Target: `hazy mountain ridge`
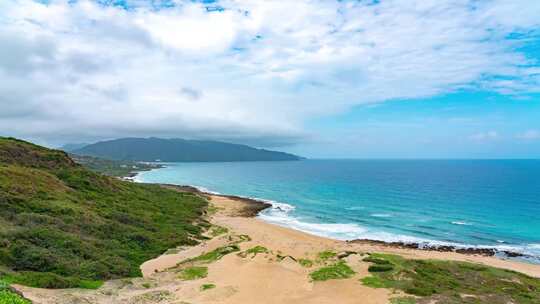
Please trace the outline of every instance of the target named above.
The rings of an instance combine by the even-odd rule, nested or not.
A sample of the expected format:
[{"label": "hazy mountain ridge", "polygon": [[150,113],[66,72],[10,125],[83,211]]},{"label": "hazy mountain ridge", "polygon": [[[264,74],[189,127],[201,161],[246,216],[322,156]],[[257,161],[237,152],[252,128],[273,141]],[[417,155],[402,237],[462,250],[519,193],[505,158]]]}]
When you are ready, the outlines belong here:
[{"label": "hazy mountain ridge", "polygon": [[253,161],[274,161],[299,160],[303,157],[287,153],[255,148],[245,145],[215,141],[176,139],[146,138],[122,138],[120,139],[110,140],[88,145],[80,149],[76,149],[71,153],[117,160],[144,161],[183,162]]},{"label": "hazy mountain ridge", "polygon": [[71,152],[75,150],[81,149],[88,145],[90,145],[90,143],[68,143],[59,147],[58,149],[68,152]]}]

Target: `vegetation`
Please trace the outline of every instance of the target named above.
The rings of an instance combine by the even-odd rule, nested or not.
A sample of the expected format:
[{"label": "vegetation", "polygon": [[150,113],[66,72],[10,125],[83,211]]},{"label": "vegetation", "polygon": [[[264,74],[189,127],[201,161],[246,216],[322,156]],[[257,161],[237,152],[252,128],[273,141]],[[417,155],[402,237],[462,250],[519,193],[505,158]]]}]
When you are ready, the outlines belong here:
[{"label": "vegetation", "polygon": [[266,161],[299,160],[298,156],[286,153],[253,148],[245,145],[234,144],[214,141],[186,140],[182,139],[140,138],[123,138],[114,140],[98,142],[73,151],[75,154],[92,156],[102,158],[118,160],[143,161],[185,162],[204,161]]},{"label": "vegetation", "polygon": [[269,253],[270,251],[265,247],[258,245],[256,246],[251,248],[245,251],[238,254],[240,256],[245,258],[246,257],[250,255],[251,255],[252,258],[256,256],[258,254]]},{"label": "vegetation", "polygon": [[318,253],[318,259],[322,262],[324,262],[335,257],[338,254],[332,251],[323,251]]},{"label": "vegetation", "polygon": [[215,288],[217,286],[214,284],[203,284],[203,286],[202,284],[200,288],[201,290],[202,291],[203,291]]},{"label": "vegetation", "polygon": [[3,304],[30,304],[31,302],[23,298],[17,294],[13,292],[6,290],[0,290],[0,303]]},{"label": "vegetation", "polygon": [[157,164],[149,163],[145,163],[129,161],[118,161],[99,158],[88,156],[83,156],[72,154],[70,156],[74,161],[95,172],[103,174],[110,176],[119,177],[126,177],[131,176],[140,171],[146,171],[158,168],[162,168],[163,166]]},{"label": "vegetation", "polygon": [[343,261],[339,261],[331,265],[323,267],[311,273],[310,272],[310,276],[313,281],[324,281],[332,279],[344,279],[352,277],[356,273]]},{"label": "vegetation", "polygon": [[204,278],[208,275],[208,267],[200,266],[193,266],[182,269],[180,273],[179,278],[183,280],[194,280]]},{"label": "vegetation", "polygon": [[240,251],[240,248],[235,244],[224,246],[203,254],[194,258],[188,259],[184,261],[183,260],[180,264],[190,263],[202,263],[206,264],[214,262],[220,259],[224,256],[231,253],[235,252]]},{"label": "vegetation", "polygon": [[314,262],[309,259],[305,258],[302,258],[298,260],[298,263],[302,266],[308,268],[312,267]]},{"label": "vegetation", "polygon": [[[377,288],[390,288],[403,291],[408,294],[421,297],[417,299],[411,297],[396,299],[394,303],[406,304],[413,303],[484,303],[488,304],[518,303],[527,304],[540,303],[540,279],[532,278],[520,273],[476,264],[452,261],[426,260],[412,260],[393,255],[379,254],[372,254],[366,260],[379,267],[371,271],[373,275],[362,279],[363,284]],[[392,266],[386,270],[380,268]]]},{"label": "vegetation", "polygon": [[25,299],[19,295],[14,292],[10,290],[9,286],[7,283],[0,280],[0,304],[30,304],[31,302]]},{"label": "vegetation", "polygon": [[215,237],[220,235],[225,234],[229,231],[228,230],[226,227],[219,226],[217,225],[213,225],[210,229],[210,231],[209,232],[212,237]]},{"label": "vegetation", "polygon": [[0,277],[11,283],[18,283],[37,287],[58,288],[71,287],[98,288],[103,280],[125,277],[141,276],[139,265],[171,248],[181,245],[195,245],[203,230],[198,224],[207,204],[204,199],[194,194],[177,192],[154,185],[147,185],[125,182],[92,172],[77,164],[64,151],[52,150],[11,138],[0,138],[0,219]]},{"label": "vegetation", "polygon": [[413,297],[399,297],[395,298],[392,298],[390,302],[392,304],[414,304],[416,303],[416,299]]}]

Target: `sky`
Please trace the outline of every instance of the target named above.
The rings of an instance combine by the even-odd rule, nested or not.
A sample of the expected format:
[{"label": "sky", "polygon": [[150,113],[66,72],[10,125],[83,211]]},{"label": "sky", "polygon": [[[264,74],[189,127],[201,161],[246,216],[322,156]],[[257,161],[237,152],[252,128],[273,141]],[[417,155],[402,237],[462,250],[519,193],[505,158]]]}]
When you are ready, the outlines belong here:
[{"label": "sky", "polygon": [[532,0],[295,0],[193,1],[171,0],[1,0],[0,5],[0,135],[18,137],[49,146],[133,136],[224,140],[296,153],[312,158],[540,158],[540,1]]}]

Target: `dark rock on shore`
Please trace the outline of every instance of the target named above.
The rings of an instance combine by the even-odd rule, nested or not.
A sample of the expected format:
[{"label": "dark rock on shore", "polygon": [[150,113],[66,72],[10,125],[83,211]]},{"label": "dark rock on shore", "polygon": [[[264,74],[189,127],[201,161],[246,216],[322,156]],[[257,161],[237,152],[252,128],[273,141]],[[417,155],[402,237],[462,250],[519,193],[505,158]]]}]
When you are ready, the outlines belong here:
[{"label": "dark rock on shore", "polygon": [[192,186],[184,186],[168,184],[162,184],[162,187],[179,191],[183,192],[187,192],[194,193],[201,195],[207,198],[211,195],[223,197],[233,200],[238,201],[245,203],[245,206],[239,216],[244,217],[255,217],[261,211],[271,207],[272,205],[268,203],[258,200],[249,198],[232,195],[227,195],[215,194],[204,192]]},{"label": "dark rock on shore", "polygon": [[[364,244],[375,245],[395,248],[412,249],[443,252],[455,252],[468,255],[494,256],[498,251],[494,249],[490,248],[480,248],[472,247],[464,248],[452,246],[442,245],[439,246],[419,243],[391,242],[387,242],[375,240],[361,239],[354,240],[348,241],[349,243]],[[521,254],[513,252],[504,252],[507,256],[511,257],[512,255],[516,256],[520,256]]]}]

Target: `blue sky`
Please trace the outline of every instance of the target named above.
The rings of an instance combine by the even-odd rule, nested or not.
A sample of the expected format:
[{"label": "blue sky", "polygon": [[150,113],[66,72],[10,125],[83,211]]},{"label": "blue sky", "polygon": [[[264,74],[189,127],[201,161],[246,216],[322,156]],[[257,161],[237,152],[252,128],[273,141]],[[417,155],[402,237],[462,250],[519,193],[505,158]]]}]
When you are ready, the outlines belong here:
[{"label": "blue sky", "polygon": [[[309,123],[310,128],[326,138],[331,145],[317,145],[315,157],[403,158],[537,158],[540,154],[540,113],[540,94],[533,94],[518,96],[509,96],[495,93],[471,91],[445,94],[428,98],[403,101],[393,101],[372,105],[358,106],[343,114],[314,120]],[[334,148],[333,140],[343,147],[340,151]]]},{"label": "blue sky", "polygon": [[127,136],[155,136],[226,140],[294,152],[310,157],[415,158],[540,158],[540,2],[527,0],[485,0],[277,1],[89,0],[9,0],[0,2],[0,97],[0,134],[20,137],[50,146],[71,142],[87,142]]}]

